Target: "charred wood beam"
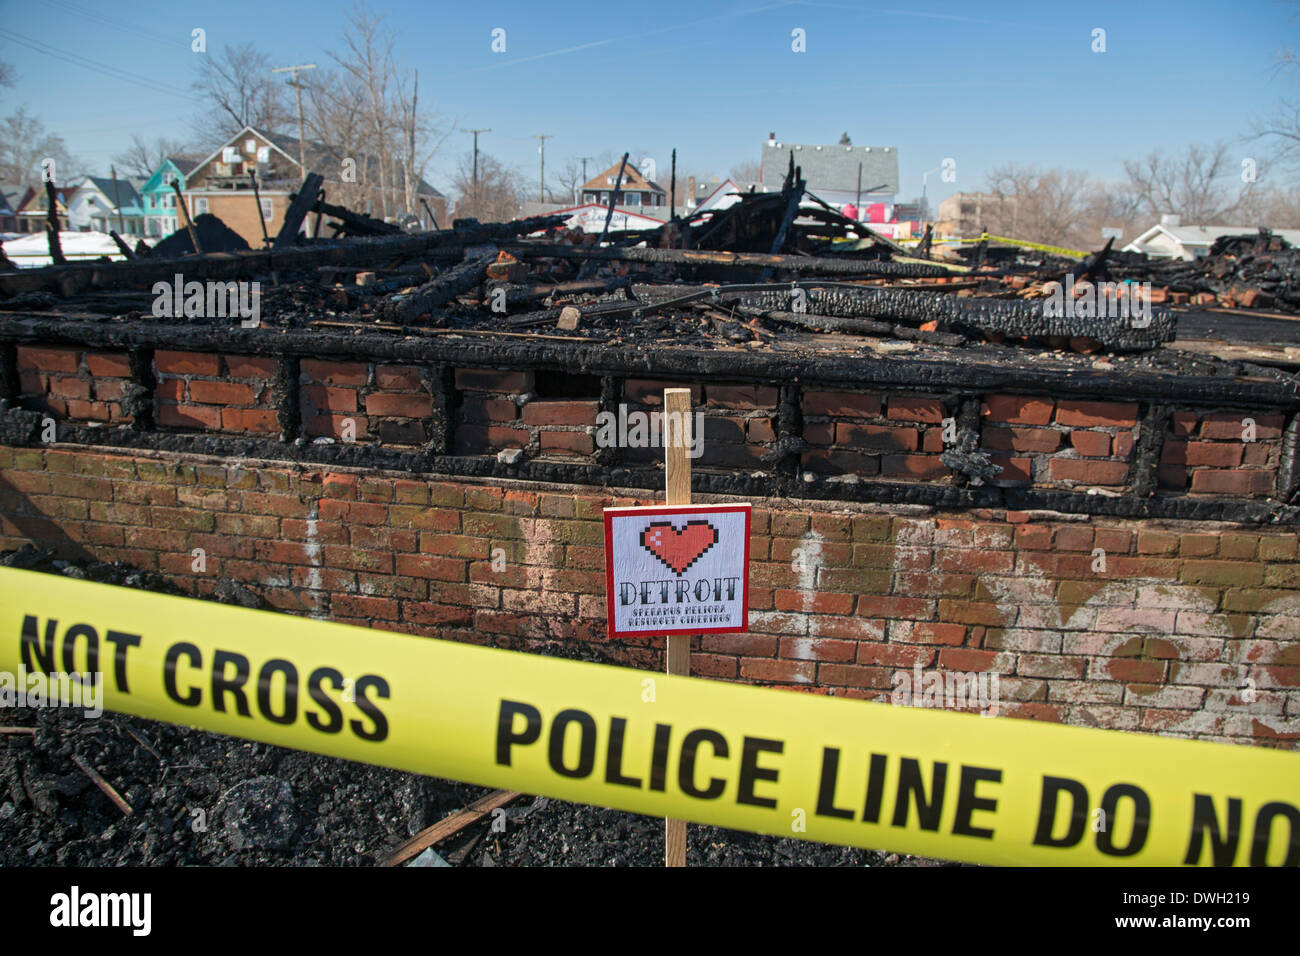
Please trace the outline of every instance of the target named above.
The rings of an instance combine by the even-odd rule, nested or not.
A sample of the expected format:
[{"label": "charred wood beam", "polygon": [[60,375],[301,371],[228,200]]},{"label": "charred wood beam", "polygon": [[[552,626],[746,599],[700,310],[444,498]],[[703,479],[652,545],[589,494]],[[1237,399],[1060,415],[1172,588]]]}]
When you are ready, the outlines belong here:
[{"label": "charred wood beam", "polygon": [[110,229],[108,234],[128,261],[135,258],[135,254],[128,245],[116,231]]},{"label": "charred wood beam", "polygon": [[[624,382],[621,378],[611,375],[605,375],[600,377],[600,387],[599,412],[608,412],[617,417],[619,404],[623,400]],[[592,456],[600,466],[610,467],[615,465],[621,460],[620,449],[616,445],[605,447],[597,446]]]},{"label": "charred wood beam", "polygon": [[178,182],[173,179],[171,186],[176,198],[177,207],[180,211],[195,253],[202,255],[204,251],[195,228],[186,203]]},{"label": "charred wood beam", "polygon": [[977,396],[967,396],[962,399],[954,423],[957,440],[940,454],[940,460],[954,471],[954,484],[963,487],[969,485],[976,478],[983,482],[996,480],[1003,470],[1000,466],[993,464],[990,455],[979,447],[981,430],[980,417],[981,399]]},{"label": "charred wood beam", "polygon": [[394,235],[404,233],[399,226],[352,211],[343,206],[326,202],[322,199],[317,200],[312,206],[310,210],[333,217],[344,224],[344,234],[359,236]]},{"label": "charred wood beam", "polygon": [[[171,281],[178,270],[197,280],[221,280],[252,279],[271,274],[273,266],[269,251],[247,250],[220,255],[107,263],[78,263],[0,273],[0,296],[9,297],[36,291],[60,292],[66,281],[71,280],[79,287],[136,289],[161,281]],[[565,216],[542,216],[500,224],[472,225],[436,233],[319,241],[309,246],[291,247],[274,252],[274,268],[281,270],[308,270],[330,265],[343,266],[373,265],[377,261],[406,258],[461,257],[466,248],[558,226],[565,221]]]},{"label": "charred wood beam", "polygon": [[[350,444],[286,444],[273,439],[176,432],[147,432],[66,424],[60,427],[60,442],[91,447],[156,450],[173,453],[213,455],[230,458],[253,458],[402,471],[434,477],[505,479],[662,491],[663,470],[650,467],[611,467],[589,464],[526,460],[508,466],[489,456],[429,456],[421,449],[399,450],[383,446]],[[1259,500],[1236,500],[1182,496],[1142,498],[1035,489],[1010,489],[869,480],[850,484],[804,474],[798,497],[803,499],[925,505],[938,508],[1002,508],[1025,511],[1044,510],[1105,516],[1239,522],[1243,524],[1294,524],[1300,521],[1300,508]],[[773,475],[731,471],[718,474],[693,468],[692,489],[700,493],[766,498],[778,493]],[[12,409],[0,415],[0,435],[18,431],[8,419],[35,414]],[[23,431],[34,431],[24,423]]]},{"label": "charred wood beam", "polygon": [[387,320],[401,324],[413,324],[420,316],[441,306],[456,296],[482,283],[485,279],[488,266],[496,260],[497,255],[494,251],[468,259],[410,293],[398,293],[390,296],[381,309],[381,315]]},{"label": "charred wood beam", "polygon": [[66,260],[62,252],[59,231],[59,223],[57,207],[57,197],[55,185],[52,179],[47,179],[44,184],[47,200],[47,221],[46,228],[50,254],[52,262],[56,267],[66,264]]},{"label": "charred wood beam", "polygon": [[[625,152],[622,157],[619,171],[614,188],[610,194],[608,207],[602,231],[595,245],[599,246],[603,244],[608,233],[626,169],[629,153]],[[583,264],[579,271],[578,279],[584,278],[591,265],[589,260]]]},{"label": "charred wood beam", "polygon": [[1276,495],[1281,502],[1288,504],[1292,502],[1300,490],[1300,413],[1291,418],[1282,436],[1281,455],[1276,482]]},{"label": "charred wood beam", "polygon": [[1155,495],[1158,489],[1158,473],[1165,436],[1174,411],[1171,407],[1158,403],[1150,403],[1139,424],[1139,435],[1135,445],[1134,456],[1128,480],[1129,493],[1138,497],[1149,497]]},{"label": "charred wood beam", "polygon": [[0,403],[14,405],[18,402],[21,392],[21,387],[19,375],[17,368],[17,344],[11,340],[0,343]]},{"label": "charred wood beam", "polygon": [[[933,320],[948,327],[961,327],[1021,337],[1089,337],[1115,350],[1138,350],[1151,348],[1174,339],[1178,315],[1169,309],[1154,306],[1145,325],[1136,324],[1133,317],[1082,317],[1073,315],[1049,316],[1043,302],[981,298],[963,298],[922,291],[837,287],[800,289],[808,310],[816,314],[905,320],[917,324]],[[790,311],[796,296],[794,288],[776,287],[764,291],[737,294],[735,301],[753,307]]]},{"label": "charred wood beam", "polygon": [[140,432],[151,431],[155,426],[155,412],[156,379],[153,370],[155,349],[144,345],[130,348],[128,352],[129,383],[125,386],[122,403],[123,413],[131,417],[130,428]]},{"label": "charred wood beam", "polygon": [[277,358],[277,367],[272,389],[273,403],[276,409],[277,418],[281,431],[281,442],[296,442],[303,434],[303,428],[299,378],[300,372],[300,360],[298,356],[280,354]]},{"label": "charred wood beam", "polygon": [[760,317],[819,332],[841,332],[858,335],[879,336],[890,336],[906,340],[955,347],[965,344],[968,339],[960,334],[919,329],[908,326],[869,319],[860,319],[804,313],[765,310],[746,306],[738,306],[737,311],[742,314]]},{"label": "charred wood beam", "polygon": [[429,425],[429,438],[425,448],[426,454],[430,456],[448,455],[453,451],[456,391],[454,383],[454,367],[443,363],[435,363],[427,368],[421,377],[433,398],[433,411]]},{"label": "charred wood beam", "polygon": [[320,173],[309,173],[297,193],[293,196],[281,228],[272,244],[273,251],[282,249],[293,244],[307,214],[317,201],[324,179]]},{"label": "charred wood beam", "polygon": [[[800,384],[793,383],[780,385],[775,423],[775,446],[773,452],[769,453],[776,476],[777,494],[783,497],[796,496],[801,474],[801,455],[809,446],[803,436],[802,396],[804,391]],[[769,456],[765,455],[763,460],[768,462]]]},{"label": "charred wood beam", "polygon": [[920,263],[897,263],[886,260],[861,260],[842,258],[772,255],[695,249],[689,250],[650,248],[605,248],[552,245],[535,242],[503,242],[502,248],[521,259],[542,258],[600,260],[688,266],[720,266],[740,268],[767,269],[852,276],[889,276],[919,278],[949,276],[952,271],[940,266]]},{"label": "charred wood beam", "polygon": [[263,236],[263,248],[270,248],[270,241],[265,218],[261,207],[259,186],[255,170],[250,168],[248,173],[255,200],[261,232]]},{"label": "charred wood beam", "polygon": [[833,216],[833,221],[838,221],[842,225],[863,233],[877,244],[890,250],[893,254],[905,257],[909,257],[913,254],[905,248],[872,229],[868,225],[856,220],[849,219],[823,200],[809,192],[807,197],[819,205]]}]

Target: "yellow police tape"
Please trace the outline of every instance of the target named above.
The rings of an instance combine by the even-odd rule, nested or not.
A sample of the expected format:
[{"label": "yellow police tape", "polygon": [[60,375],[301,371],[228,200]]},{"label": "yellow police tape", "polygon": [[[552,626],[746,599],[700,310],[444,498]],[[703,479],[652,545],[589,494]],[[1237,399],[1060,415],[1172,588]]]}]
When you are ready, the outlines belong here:
[{"label": "yellow police tape", "polygon": [[107,709],[408,771],[665,817],[826,842],[993,864],[1134,865],[1217,864],[1300,865],[1300,755],[1256,747],[1223,745],[822,697],[564,660],[390,633],[3,568],[0,572],[0,672],[100,672]]}]

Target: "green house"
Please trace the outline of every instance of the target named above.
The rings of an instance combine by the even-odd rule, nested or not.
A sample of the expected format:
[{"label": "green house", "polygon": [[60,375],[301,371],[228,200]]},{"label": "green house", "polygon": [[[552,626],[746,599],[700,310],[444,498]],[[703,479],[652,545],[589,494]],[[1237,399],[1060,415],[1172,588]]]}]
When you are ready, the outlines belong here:
[{"label": "green house", "polygon": [[172,156],[164,159],[147,181],[140,192],[144,215],[144,236],[157,238],[166,236],[177,230],[180,224],[176,203],[177,198],[172,186],[173,181],[184,191],[186,187],[186,176],[197,166],[197,161],[188,157]]}]

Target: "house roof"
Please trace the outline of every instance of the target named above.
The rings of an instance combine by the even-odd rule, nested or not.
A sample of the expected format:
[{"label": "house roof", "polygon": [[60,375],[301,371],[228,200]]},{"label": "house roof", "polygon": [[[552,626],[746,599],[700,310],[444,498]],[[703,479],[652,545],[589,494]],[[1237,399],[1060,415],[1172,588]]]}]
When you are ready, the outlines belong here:
[{"label": "house roof", "polygon": [[[234,144],[250,133],[266,141],[294,167],[298,167],[299,140],[295,137],[263,131],[247,126],[223,142],[214,152],[198,161],[194,168],[204,166],[220,156],[224,148]],[[322,143],[306,139],[303,150],[303,157],[308,170],[337,168],[338,156]],[[416,194],[432,198],[446,198],[441,193],[421,178],[416,186]],[[373,157],[361,152],[357,157],[360,165]],[[398,168],[400,174],[402,167],[399,161]],[[189,176],[192,169],[184,175]]]},{"label": "house roof", "polygon": [[132,206],[139,207],[141,203],[140,197],[131,180],[124,178],[117,179],[116,183],[110,177],[87,176],[78,189],[85,188],[91,186],[101,193],[115,211],[119,205],[125,210]]},{"label": "house roof", "polygon": [[[1171,225],[1157,223],[1135,238],[1125,247],[1123,251],[1144,252],[1143,246],[1148,244],[1159,236],[1164,235],[1174,242],[1185,247],[1209,247],[1217,239],[1223,236],[1251,235],[1258,232],[1258,228],[1253,226]],[[1293,245],[1300,246],[1300,230],[1277,229],[1270,232],[1285,239]]]},{"label": "house roof", "polygon": [[859,183],[858,172],[861,163],[861,187],[866,191],[895,194],[899,191],[898,148],[891,146],[856,146],[799,144],[768,140],[762,146],[761,183],[770,190],[779,190],[787,172],[790,154],[793,153],[795,165],[800,167],[810,190],[856,191]]},{"label": "house roof", "polygon": [[[304,141],[303,156],[309,170],[337,167],[339,157],[325,144],[311,140]],[[298,138],[276,133],[259,133],[282,152],[290,157],[294,165],[298,166]],[[434,198],[446,198],[421,177],[416,186],[417,195],[423,195]],[[362,152],[357,155],[358,165],[363,165],[366,160],[377,162],[378,158]],[[399,175],[404,167],[399,160],[397,167]]]},{"label": "house roof", "polygon": [[187,176],[199,163],[199,159],[195,157],[185,156],[169,156],[165,159],[176,167],[182,176]]},{"label": "house roof", "polygon": [[[667,190],[656,183],[645,179],[630,161],[624,170],[623,181],[619,191],[653,191],[667,195]],[[612,178],[616,181],[622,165],[621,161],[594,176],[579,188],[583,191],[608,191],[613,187]]]}]

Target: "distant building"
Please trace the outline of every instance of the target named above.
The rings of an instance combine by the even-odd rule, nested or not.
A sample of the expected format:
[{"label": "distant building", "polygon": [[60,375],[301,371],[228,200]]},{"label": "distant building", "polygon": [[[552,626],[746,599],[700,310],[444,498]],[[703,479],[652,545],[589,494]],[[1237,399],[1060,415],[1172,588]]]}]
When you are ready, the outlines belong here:
[{"label": "distant building", "polygon": [[801,168],[808,190],[838,210],[852,203],[860,210],[872,204],[884,203],[892,206],[899,191],[898,148],[891,146],[822,145],[787,143],[778,140],[771,134],[762,147],[760,183],[765,191],[779,191],[788,171],[791,154],[795,165]]},{"label": "distant building", "polygon": [[68,201],[68,224],[71,231],[107,233],[112,230],[124,236],[144,236],[144,213],[136,186],[128,179],[91,176],[86,176],[73,191]]},{"label": "distant building", "polygon": [[164,159],[146,182],[140,191],[145,221],[143,234],[149,237],[160,238],[171,234],[183,225],[179,218],[176,194],[172,187],[173,183],[177,184],[183,192],[186,187],[186,177],[198,164],[198,159],[176,156],[172,156]]},{"label": "distant building", "polygon": [[946,238],[977,238],[988,224],[1000,213],[1007,203],[1015,202],[1013,197],[1002,197],[989,193],[967,193],[959,192],[951,195],[939,203],[935,235]]},{"label": "distant building", "polygon": [[[21,195],[15,203],[11,198],[10,203],[15,212],[16,231],[22,233],[45,232],[48,221],[48,210],[47,197],[44,183],[15,187],[15,195]],[[60,232],[69,230],[68,213],[68,201],[73,189],[66,187],[57,187],[55,194],[56,210]]]},{"label": "distant building", "polygon": [[[623,170],[622,182],[615,198],[615,205],[622,207],[659,207],[668,205],[667,191],[658,184],[646,179],[630,162]],[[593,203],[608,206],[610,196],[619,180],[621,162],[598,174],[583,184],[580,191],[582,204]]]},{"label": "distant building", "polygon": [[4,184],[0,184],[0,233],[18,233],[17,208],[25,192],[25,187]]},{"label": "distant building", "polygon": [[[586,232],[599,234],[603,230],[608,212],[608,206],[593,203],[557,208],[555,204],[543,204],[535,202],[525,202],[522,212],[522,217],[542,215],[567,215],[565,226],[569,228],[579,228]],[[669,218],[667,207],[656,210],[657,216],[651,216],[635,208],[630,209],[616,206],[609,224],[610,231],[655,229],[665,224]]]},{"label": "distant building", "polygon": [[[1145,231],[1124,247],[1123,251],[1144,253],[1153,257],[1174,258],[1190,261],[1207,254],[1214,241],[1223,236],[1246,235],[1258,233],[1258,228],[1251,226],[1230,226],[1182,225],[1178,215],[1163,215],[1159,223]],[[1300,230],[1272,230],[1273,234],[1283,238],[1292,245],[1300,246]]]},{"label": "distant building", "polygon": [[[191,217],[211,212],[256,248],[263,246],[262,221],[270,238],[276,237],[290,203],[302,180],[297,139],[245,127],[186,174],[185,198]],[[308,172],[320,172],[325,178],[328,200],[368,216],[394,218],[405,203],[405,179],[400,162],[385,178],[379,175],[377,159],[366,155],[340,156],[321,143],[304,143],[304,162]],[[445,226],[446,198],[421,178],[412,183],[414,213],[428,228],[432,228],[422,202],[427,202],[439,224]],[[257,174],[261,219],[249,176],[250,170]],[[302,227],[309,234],[314,225],[315,216],[309,216]]]}]

